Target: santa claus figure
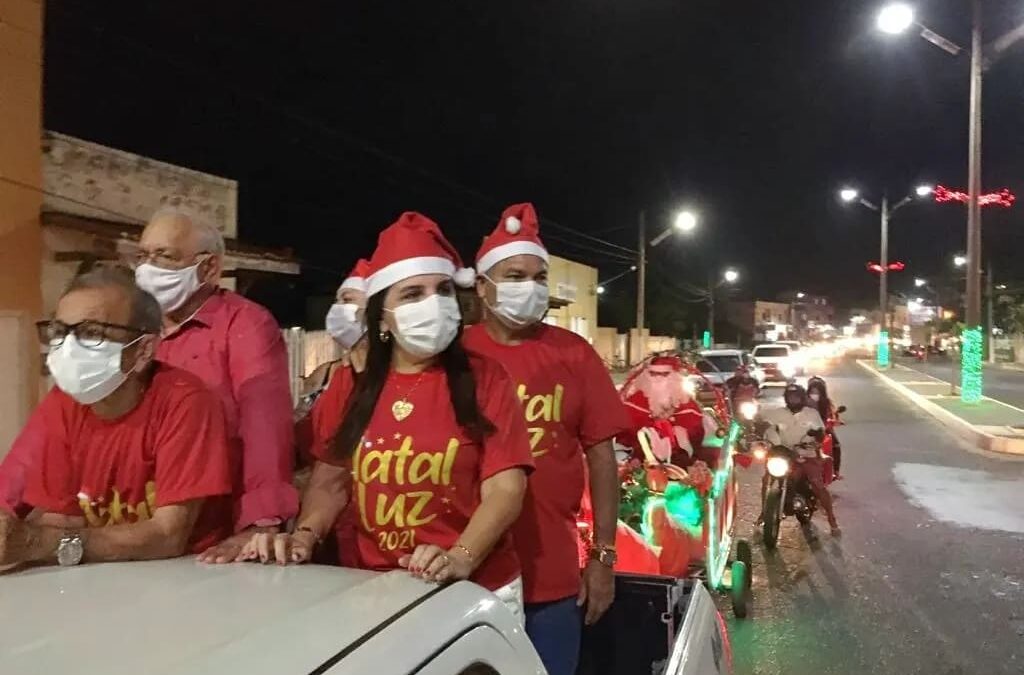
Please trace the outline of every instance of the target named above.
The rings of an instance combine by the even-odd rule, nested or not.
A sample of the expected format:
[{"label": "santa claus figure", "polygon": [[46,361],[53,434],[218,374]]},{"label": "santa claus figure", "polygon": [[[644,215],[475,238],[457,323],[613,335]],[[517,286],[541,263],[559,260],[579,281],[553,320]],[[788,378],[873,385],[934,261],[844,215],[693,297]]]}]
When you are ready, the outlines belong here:
[{"label": "santa claus figure", "polygon": [[617,440],[622,444],[634,450],[634,456],[642,458],[636,432],[646,428],[654,430],[649,436],[653,439],[652,450],[657,458],[683,468],[689,467],[697,456],[696,450],[701,449],[707,429],[702,408],[692,397],[686,386],[686,379],[681,359],[677,356],[659,356],[650,360],[643,369],[627,386],[623,394],[626,408],[632,418],[631,430],[619,436]]}]

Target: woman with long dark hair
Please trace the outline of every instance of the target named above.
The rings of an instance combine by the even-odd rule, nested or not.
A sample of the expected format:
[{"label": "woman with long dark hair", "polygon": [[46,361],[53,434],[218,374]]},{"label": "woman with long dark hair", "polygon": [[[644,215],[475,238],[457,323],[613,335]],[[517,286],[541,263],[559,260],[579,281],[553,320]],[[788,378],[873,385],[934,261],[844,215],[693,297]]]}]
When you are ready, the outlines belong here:
[{"label": "woman with long dark hair", "polygon": [[505,533],[519,515],[532,460],[525,422],[511,382],[498,363],[468,355],[460,345],[461,320],[453,281],[472,282],[472,270],[458,270],[458,257],[435,223],[416,213],[407,213],[381,234],[367,283],[366,317],[368,348],[365,370],[357,376],[349,368],[336,372],[314,415],[316,463],[293,534],[256,535],[238,559],[276,560],[279,564],[307,562],[316,545],[330,533],[343,508],[353,509],[345,520],[356,525],[354,556],[341,555],[361,568],[380,570],[407,568],[413,575],[439,583],[468,578],[493,591],[521,613],[522,591],[519,561]]},{"label": "woman with long dark hair", "polygon": [[[807,388],[809,404],[817,410],[823,421],[835,423],[838,419],[837,409],[828,394],[827,385],[823,378],[816,376],[809,378]],[[842,450],[839,438],[835,431],[834,424],[828,429],[833,441],[832,451],[834,480],[842,480],[840,472],[842,455]]]}]

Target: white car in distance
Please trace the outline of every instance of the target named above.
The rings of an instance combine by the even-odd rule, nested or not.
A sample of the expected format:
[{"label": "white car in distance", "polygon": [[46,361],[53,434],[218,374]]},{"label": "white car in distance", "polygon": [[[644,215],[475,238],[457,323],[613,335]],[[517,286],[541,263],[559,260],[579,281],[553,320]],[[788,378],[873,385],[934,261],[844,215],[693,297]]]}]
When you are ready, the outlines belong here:
[{"label": "white car in distance", "polygon": [[698,352],[701,359],[697,364],[698,368],[705,377],[716,386],[724,386],[727,380],[733,376],[738,368],[742,366],[747,367],[752,376],[757,382],[759,386],[764,384],[765,378],[765,372],[757,363],[753,356],[748,351],[737,349],[716,349]]},{"label": "white car in distance", "polygon": [[765,382],[785,382],[797,375],[797,368],[788,345],[777,343],[766,343],[754,347],[752,354],[758,365],[763,368],[766,377]]}]

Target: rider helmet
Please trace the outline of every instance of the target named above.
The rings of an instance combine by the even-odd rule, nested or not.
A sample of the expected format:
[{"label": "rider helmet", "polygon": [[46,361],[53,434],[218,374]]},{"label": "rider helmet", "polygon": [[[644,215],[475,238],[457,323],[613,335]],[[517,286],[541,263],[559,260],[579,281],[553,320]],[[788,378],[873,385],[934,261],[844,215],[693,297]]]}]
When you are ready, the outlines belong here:
[{"label": "rider helmet", "polygon": [[786,406],[791,412],[796,413],[807,405],[807,391],[800,385],[794,383],[787,385],[784,391],[783,398]]}]

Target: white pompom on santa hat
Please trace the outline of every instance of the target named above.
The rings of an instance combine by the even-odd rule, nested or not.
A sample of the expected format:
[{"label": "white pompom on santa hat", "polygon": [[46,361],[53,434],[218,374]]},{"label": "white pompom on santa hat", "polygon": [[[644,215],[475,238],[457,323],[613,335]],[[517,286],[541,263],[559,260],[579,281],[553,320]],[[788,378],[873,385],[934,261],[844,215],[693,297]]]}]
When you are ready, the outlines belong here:
[{"label": "white pompom on santa hat", "polygon": [[362,292],[366,292],[367,286],[367,278],[370,272],[370,264],[368,260],[364,259],[359,259],[353,269],[348,276],[339,287],[339,292],[343,290],[353,290]]},{"label": "white pompom on santa hat", "polygon": [[442,233],[439,226],[424,215],[414,212],[406,212],[394,223],[380,233],[377,247],[370,260],[371,273],[367,279],[366,293],[371,296],[409,277],[427,274],[440,274],[451,277],[458,286],[471,287],[476,279],[473,268],[464,268],[458,253]]},{"label": "white pompom on santa hat", "polygon": [[504,212],[496,228],[484,241],[476,257],[476,269],[485,274],[497,263],[514,256],[527,254],[538,256],[546,263],[548,262],[548,253],[539,237],[539,222],[533,205],[529,203],[510,205]]}]

